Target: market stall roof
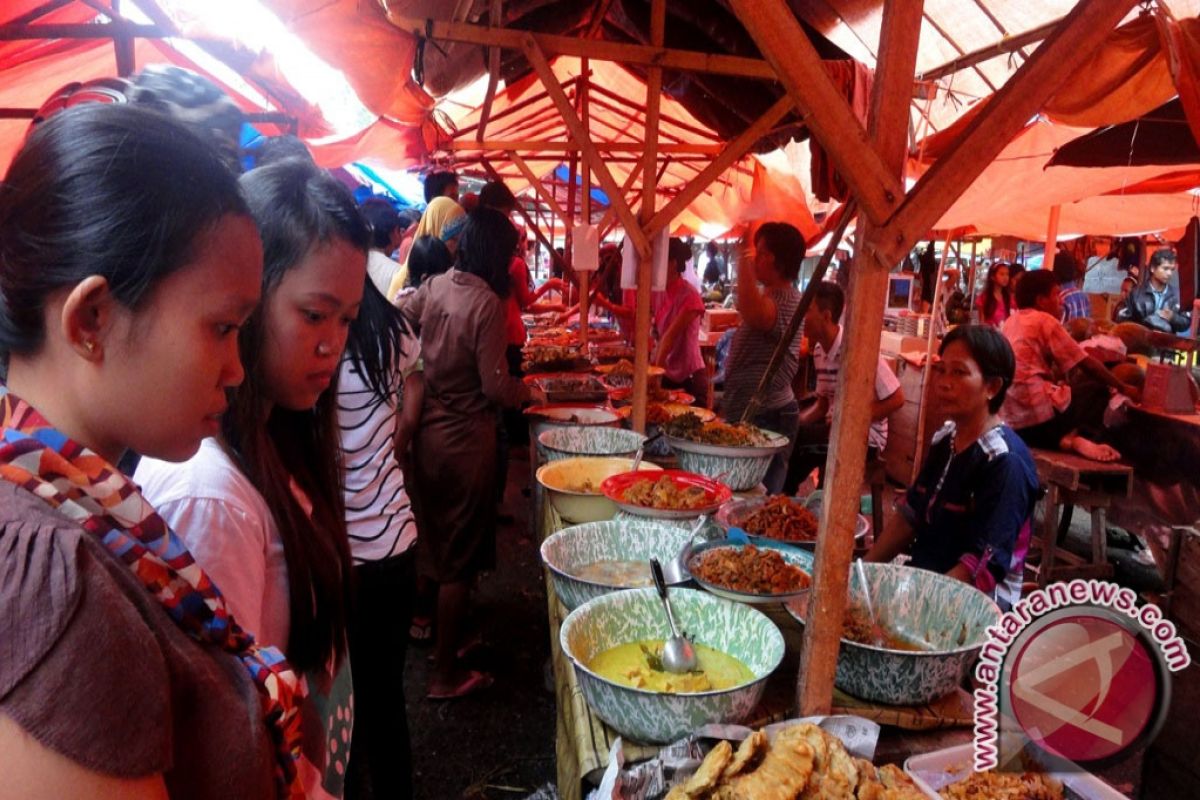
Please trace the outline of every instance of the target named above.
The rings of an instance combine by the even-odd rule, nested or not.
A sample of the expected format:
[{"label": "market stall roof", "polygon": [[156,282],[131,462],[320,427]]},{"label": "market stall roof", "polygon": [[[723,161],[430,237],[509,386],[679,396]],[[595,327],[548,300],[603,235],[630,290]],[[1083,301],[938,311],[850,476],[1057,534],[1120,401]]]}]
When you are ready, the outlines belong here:
[{"label": "market stall roof", "polygon": [[[214,79],[245,111],[274,113],[287,118],[324,166],[339,166],[370,152],[396,167],[417,165],[424,155],[420,132],[433,100],[408,77],[416,43],[387,22],[380,6],[347,0],[314,3],[307,0],[124,0],[118,12],[105,13],[102,4],[80,0],[8,0],[0,13],[0,165],[6,165],[23,140],[32,112],[64,84],[127,73],[154,63],[178,64]],[[130,45],[114,44],[126,37]]]},{"label": "market stall roof", "polygon": [[[571,140],[570,131],[537,76],[531,74],[505,87],[490,104],[485,145],[476,140],[484,108],[458,108],[453,104],[442,105],[447,112],[440,127],[443,136],[432,145],[432,151],[454,157],[457,169],[489,177],[482,165],[486,161],[517,194],[531,188],[530,174],[545,184],[568,184],[561,175],[569,158],[561,147],[553,145]],[[560,56],[550,63],[555,76],[577,108],[586,92],[591,138],[605,154],[605,162],[619,185],[627,188],[627,200],[633,204],[639,195],[642,152],[647,136],[644,117],[647,87],[643,80],[625,67],[609,61],[589,61],[585,77],[581,59]],[[672,230],[717,237],[743,222],[765,218],[788,219],[809,237],[817,230],[800,184],[785,170],[771,168],[750,157],[732,165],[673,219]],[[665,95],[660,108],[656,208],[661,208],[685,188],[725,145],[720,136],[693,116],[682,103]],[[564,209],[566,197],[556,193],[555,202]],[[604,206],[592,210],[597,222],[603,215]],[[528,170],[513,165],[513,152]]]},{"label": "market stall roof", "polygon": [[[925,0],[915,74],[927,85],[914,93],[912,115],[914,134],[919,137],[947,127],[974,103],[1004,85],[1059,20],[1075,6],[1075,0]],[[498,26],[541,33],[641,44],[649,43],[649,0],[519,0],[503,3]],[[664,90],[725,139],[732,139],[784,92],[772,82],[722,75],[664,70]],[[788,5],[824,59],[854,59],[875,68],[884,2],[880,0],[789,0]],[[738,18],[719,0],[672,0],[667,3],[666,48],[757,58],[760,52]],[[487,74],[486,49],[475,44],[441,41],[423,51],[423,86],[438,98]],[[381,0],[392,15],[445,21],[487,23],[490,3],[484,1],[448,3],[431,0]],[[508,82],[520,80],[530,69],[520,52],[504,51],[499,75]],[[1180,19],[1200,14],[1200,0],[1162,0],[1157,4]],[[778,135],[765,141],[756,151],[763,152],[786,141]]]},{"label": "market stall roof", "polygon": [[[1182,227],[1195,212],[1197,200],[1194,190],[1200,189],[1200,163],[1167,167],[1153,165],[1092,168],[1047,165],[1057,149],[1092,130],[1054,123],[1040,116],[1025,127],[939,220],[935,227],[940,230],[972,229],[981,234],[1008,234],[1035,241],[1045,240],[1050,207],[1061,205],[1058,233],[1062,238],[1086,234],[1129,235]],[[1173,180],[1160,180],[1165,173],[1173,173]],[[917,173],[926,168],[919,164],[914,167]]]}]

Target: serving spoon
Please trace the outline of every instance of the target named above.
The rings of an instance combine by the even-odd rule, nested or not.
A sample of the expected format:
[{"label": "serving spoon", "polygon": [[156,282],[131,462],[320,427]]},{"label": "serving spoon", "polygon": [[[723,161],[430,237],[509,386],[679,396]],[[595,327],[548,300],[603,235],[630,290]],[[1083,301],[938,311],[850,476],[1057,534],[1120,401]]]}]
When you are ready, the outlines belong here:
[{"label": "serving spoon", "polygon": [[696,536],[701,532],[709,520],[709,515],[703,514],[698,518],[689,535],[674,558],[662,567],[665,581],[670,584],[680,583],[687,579],[688,575],[686,568],[687,561],[690,556]]},{"label": "serving spoon", "polygon": [[665,434],[661,431],[646,439],[639,445],[630,471],[638,471],[644,456],[646,446],[660,438]]},{"label": "serving spoon", "polygon": [[694,647],[679,631],[669,601],[668,591],[659,560],[651,558],[650,563],[654,582],[665,611],[672,635],[664,644],[662,662],[665,671],[678,674],[692,671],[696,669],[697,662]]},{"label": "serving spoon", "polygon": [[874,645],[881,646],[885,641],[882,629],[877,620],[871,599],[870,592],[862,559],[857,557],[855,563],[862,592],[866,605],[871,625],[871,633]]}]

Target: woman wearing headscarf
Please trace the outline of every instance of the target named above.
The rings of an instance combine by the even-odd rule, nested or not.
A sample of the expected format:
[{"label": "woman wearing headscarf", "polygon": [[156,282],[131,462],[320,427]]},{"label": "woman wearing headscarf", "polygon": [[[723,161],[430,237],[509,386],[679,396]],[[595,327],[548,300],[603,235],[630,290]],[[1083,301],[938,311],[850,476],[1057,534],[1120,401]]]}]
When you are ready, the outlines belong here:
[{"label": "woman wearing headscarf", "polygon": [[[458,237],[466,220],[466,212],[454,199],[440,195],[431,201],[413,233],[413,242],[425,235],[437,237],[446,244],[452,255],[456,252]],[[405,254],[401,267],[389,286],[386,297],[394,303],[400,291],[407,285],[409,269],[409,255]]]}]

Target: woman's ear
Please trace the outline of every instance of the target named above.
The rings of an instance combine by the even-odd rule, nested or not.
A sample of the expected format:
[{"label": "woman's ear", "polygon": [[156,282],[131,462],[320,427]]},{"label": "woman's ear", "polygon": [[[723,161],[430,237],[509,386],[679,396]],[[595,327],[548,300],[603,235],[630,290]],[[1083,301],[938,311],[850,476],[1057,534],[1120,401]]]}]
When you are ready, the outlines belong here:
[{"label": "woman's ear", "polygon": [[103,357],[105,335],[111,327],[115,301],[112,295],[106,278],[93,274],[80,282],[68,293],[60,312],[60,328],[68,345],[86,359],[99,362]]},{"label": "woman's ear", "polygon": [[989,401],[998,395],[1003,387],[1004,383],[1002,378],[994,376],[985,379],[984,388]]}]

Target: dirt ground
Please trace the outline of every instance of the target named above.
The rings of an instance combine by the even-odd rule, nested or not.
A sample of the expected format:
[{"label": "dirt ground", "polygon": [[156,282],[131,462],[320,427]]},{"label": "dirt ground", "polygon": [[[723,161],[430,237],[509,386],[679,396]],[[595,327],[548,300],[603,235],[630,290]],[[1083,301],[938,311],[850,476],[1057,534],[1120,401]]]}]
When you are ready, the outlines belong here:
[{"label": "dirt ground", "polygon": [[545,585],[537,547],[527,523],[532,501],[522,493],[529,485],[528,451],[513,447],[504,509],[515,517],[512,524],[501,525],[498,534],[496,571],[482,578],[475,598],[476,620],[485,644],[472,658],[472,666],[495,674],[496,685],[483,692],[455,701],[432,701],[425,698],[431,647],[410,646],[405,673],[405,688],[412,740],[415,800],[489,799],[521,800],[541,786],[555,781],[555,706],[553,692],[546,687],[549,653]]}]

